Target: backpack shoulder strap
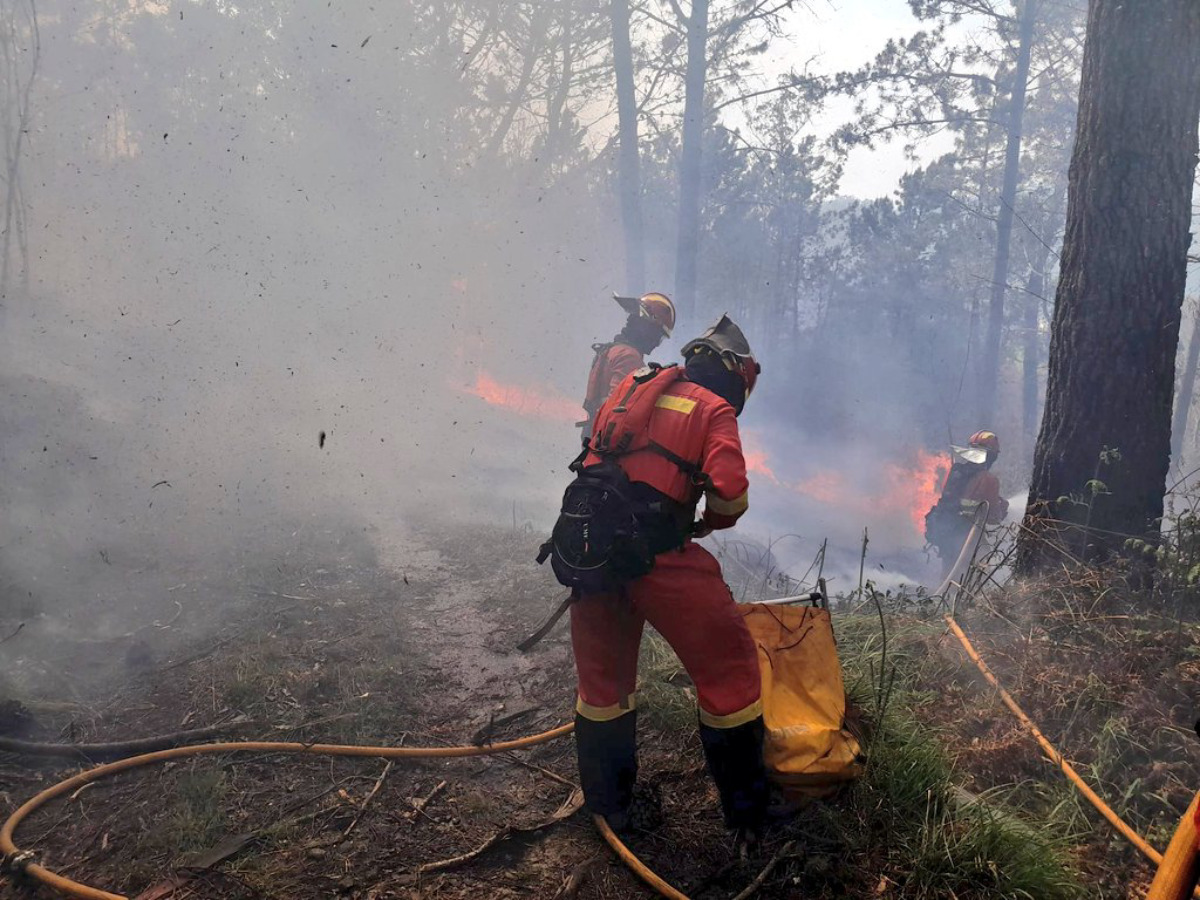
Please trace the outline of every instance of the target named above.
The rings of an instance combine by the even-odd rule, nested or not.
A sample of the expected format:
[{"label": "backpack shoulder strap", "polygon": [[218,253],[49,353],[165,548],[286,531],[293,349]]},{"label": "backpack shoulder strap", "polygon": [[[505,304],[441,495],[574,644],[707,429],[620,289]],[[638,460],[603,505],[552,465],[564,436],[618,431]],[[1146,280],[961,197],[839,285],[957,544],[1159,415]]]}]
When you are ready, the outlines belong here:
[{"label": "backpack shoulder strap", "polygon": [[685,459],[664,446],[649,439],[649,422],[658,402],[668,389],[685,378],[682,370],[676,363],[667,366],[651,363],[627,377],[606,402],[597,415],[597,425],[590,441],[585,441],[584,456],[591,452],[603,457],[613,458],[644,450],[654,453],[666,459],[677,467],[699,486],[707,485],[708,477],[696,462]]},{"label": "backpack shoulder strap", "polygon": [[632,451],[636,445],[644,446],[650,417],[657,401],[667,389],[682,377],[682,372],[677,365],[662,366],[655,363],[650,364],[630,374],[607,399],[598,413],[592,448],[595,452],[622,454]]}]

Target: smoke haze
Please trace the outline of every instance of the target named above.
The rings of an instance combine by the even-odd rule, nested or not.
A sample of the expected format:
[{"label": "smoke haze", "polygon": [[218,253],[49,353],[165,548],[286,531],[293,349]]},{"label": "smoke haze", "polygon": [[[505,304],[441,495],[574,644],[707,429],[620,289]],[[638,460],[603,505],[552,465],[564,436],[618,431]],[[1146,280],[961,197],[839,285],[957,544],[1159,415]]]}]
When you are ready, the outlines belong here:
[{"label": "smoke haze", "polygon": [[[96,4],[38,3],[38,45],[20,166],[21,235],[3,303],[0,372],[0,566],[7,618],[41,615],[114,634],[170,613],[178,585],[210,583],[202,601],[215,619],[239,565],[266,572],[306,547],[318,554],[349,540],[379,548],[430,519],[460,519],[548,530],[579,440],[573,424],[595,341],[608,340],[622,323],[610,293],[627,290],[616,196],[606,20],[600,5],[575,4],[564,17],[521,4],[507,20],[492,3],[374,6],[131,0]],[[872,527],[872,550],[897,578],[920,579],[925,572],[918,525],[946,439],[944,370],[965,353],[958,336],[935,358],[921,350],[966,321],[962,301],[883,362],[878,351],[894,339],[829,313],[832,291],[849,289],[826,263],[832,248],[850,240],[832,161],[799,164],[779,190],[796,190],[794,246],[769,229],[780,224],[731,214],[747,197],[716,174],[735,148],[712,138],[712,213],[699,306],[654,357],[666,362],[699,327],[726,309],[744,324],[763,361],[764,381],[743,422],[753,459],[752,510],[740,532],[762,542],[789,531],[802,537],[786,555],[802,570],[827,535],[846,576],[856,567],[861,528]],[[648,282],[639,289],[672,288],[674,137],[645,128]],[[543,40],[527,71],[517,36],[523,30]],[[18,21],[25,79],[36,50],[31,31]],[[773,259],[791,254],[804,264],[779,283]]]}]

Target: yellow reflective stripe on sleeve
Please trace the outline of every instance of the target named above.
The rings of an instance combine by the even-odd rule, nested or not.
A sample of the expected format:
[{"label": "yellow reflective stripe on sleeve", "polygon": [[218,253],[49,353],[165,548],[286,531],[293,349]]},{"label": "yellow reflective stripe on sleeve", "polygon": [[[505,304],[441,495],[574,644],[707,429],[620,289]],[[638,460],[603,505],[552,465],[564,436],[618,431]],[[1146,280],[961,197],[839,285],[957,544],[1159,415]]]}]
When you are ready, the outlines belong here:
[{"label": "yellow reflective stripe on sleeve", "polygon": [[668,409],[685,414],[689,414],[694,410],[697,401],[690,399],[664,394],[657,399],[655,406],[658,408]]},{"label": "yellow reflective stripe on sleeve", "polygon": [[748,507],[748,491],[733,500],[725,500],[712,491],[708,491],[705,496],[707,509],[722,515],[738,515],[744,512]]},{"label": "yellow reflective stripe on sleeve", "polygon": [[701,709],[699,715],[701,722],[710,727],[721,729],[731,729],[747,723],[757,718],[763,714],[762,703],[760,699],[743,709],[726,715],[715,715]]},{"label": "yellow reflective stripe on sleeve", "polygon": [[636,707],[635,697],[631,695],[626,697],[624,703],[619,703],[611,706],[599,707],[586,703],[581,697],[577,697],[576,710],[578,714],[591,721],[600,722],[612,721],[627,713],[632,712]]}]

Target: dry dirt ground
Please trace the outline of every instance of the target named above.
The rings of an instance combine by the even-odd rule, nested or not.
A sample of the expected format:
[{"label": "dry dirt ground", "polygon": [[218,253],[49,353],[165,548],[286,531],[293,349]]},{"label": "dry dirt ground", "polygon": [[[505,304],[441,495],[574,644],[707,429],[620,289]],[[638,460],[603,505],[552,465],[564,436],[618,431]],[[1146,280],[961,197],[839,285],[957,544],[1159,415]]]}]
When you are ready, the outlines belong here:
[{"label": "dry dirt ground", "polygon": [[[117,741],[250,718],[254,723],[235,732],[238,739],[434,746],[522,736],[552,728],[571,717],[574,678],[566,629],[561,625],[528,655],[513,649],[562,594],[549,575],[532,564],[537,538],[527,533],[432,525],[413,537],[365,551],[357,540],[290,556],[286,565],[213,573],[207,590],[164,591],[138,608],[146,624],[112,637],[79,641],[78,632],[32,626],[1,647],[12,693],[25,701],[32,718],[3,723],[28,740],[86,742]],[[294,898],[631,897],[651,895],[613,856],[581,812],[532,833],[518,830],[547,822],[574,795],[574,746],[569,738],[503,756],[395,762],[286,755],[203,757],[148,767],[96,783],[36,813],[17,833],[18,845],[36,849],[45,865],[78,881],[132,897]],[[632,841],[645,862],[692,897],[730,897],[751,881],[786,836],[777,835],[756,859],[740,862],[723,830],[694,729],[662,730],[644,719],[641,731],[642,780],[661,789],[666,824]],[[0,800],[6,813],[34,792],[80,769],[79,763],[0,755]],[[188,598],[230,595],[221,616],[201,615]],[[6,879],[0,885],[3,897],[50,896]],[[475,857],[434,870],[425,867],[487,846]],[[778,876],[758,896],[788,896]],[[815,865],[828,882],[819,840],[812,842]],[[43,663],[56,653],[70,664]]]},{"label": "dry dirt ground", "polygon": [[[401,539],[349,533],[316,540],[297,531],[294,548],[265,562],[142,573],[138,597],[121,598],[123,560],[104,561],[89,604],[58,620],[19,603],[0,610],[0,698],[17,697],[25,707],[0,706],[0,732],[45,742],[111,742],[248,719],[234,739],[433,746],[512,738],[546,730],[571,718],[574,674],[564,625],[526,655],[514,648],[563,594],[548,572],[532,564],[539,538],[528,531],[422,524]],[[69,878],[143,900],[243,898],[653,897],[607,849],[583,812],[554,819],[575,794],[574,746],[569,738],[511,754],[465,759],[384,761],[288,755],[203,757],[150,767],[95,783],[39,811],[19,829],[17,843]],[[1187,731],[1200,655],[1200,626],[1160,628],[1135,640],[1126,618],[1109,614],[1110,632],[1062,621],[1063,612],[1013,622],[982,608],[965,623],[998,673],[1053,738],[1122,809],[1142,800],[1141,820],[1162,847],[1195,779],[1197,741]],[[695,730],[676,706],[687,684],[674,693],[674,720],[647,708],[640,723],[641,780],[659,789],[664,823],[630,842],[645,863],[692,898],[728,898],[742,890],[789,839],[798,845],[755,893],[757,898],[886,896],[874,843],[851,854],[809,813],[772,834],[757,857],[740,861],[723,829]],[[1033,792],[1063,790],[1057,776],[936,624],[925,624],[910,647],[930,693],[918,713],[940,731],[965,787],[978,791],[1018,783]],[[1099,894],[1114,898],[1149,880],[1145,864],[1082,809],[1077,859]],[[37,791],[81,769],[82,762],[0,755],[0,806],[6,813]],[[0,878],[0,898],[52,895]],[[1140,739],[1098,734],[1110,718]],[[127,616],[117,622],[108,614],[119,601]]]}]

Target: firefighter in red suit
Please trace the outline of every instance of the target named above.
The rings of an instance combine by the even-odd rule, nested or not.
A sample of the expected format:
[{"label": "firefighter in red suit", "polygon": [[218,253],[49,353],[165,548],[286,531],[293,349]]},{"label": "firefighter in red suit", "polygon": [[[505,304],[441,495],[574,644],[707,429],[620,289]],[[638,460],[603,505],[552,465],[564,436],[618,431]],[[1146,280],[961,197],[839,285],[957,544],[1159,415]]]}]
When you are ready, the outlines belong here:
[{"label": "firefighter in red suit", "polygon": [[[697,688],[702,743],[710,772],[718,788],[726,824],[746,840],[755,839],[766,814],[767,786],[762,758],[763,724],[757,651],[715,558],[690,538],[733,525],[748,507],[748,480],[736,420],[761,370],[739,328],[726,317],[683,349],[686,377],[671,385],[657,400],[647,425],[650,445],[617,460],[645,500],[656,500],[661,513],[654,566],[650,573],[627,584],[622,595],[581,595],[571,607],[571,631],[578,678],[575,730],[581,782],[590,811],[604,816],[615,830],[627,829],[636,770],[636,686],[638,651],[644,623],[649,622],[673,647]],[[614,399],[635,385],[632,375],[613,394]],[[604,427],[608,405],[601,411],[592,440]],[[702,520],[694,522],[700,496],[706,500]],[[588,453],[583,469],[602,460],[594,453]]]},{"label": "firefighter in red suit", "polygon": [[982,429],[971,436],[966,447],[952,447],[954,460],[943,484],[940,498],[926,516],[926,540],[936,548],[944,566],[943,576],[950,573],[969,534],[982,504],[987,503],[986,524],[1001,523],[1007,516],[1009,504],[1001,495],[998,477],[990,471],[1000,453],[999,439],[995,433]]},{"label": "firefighter in red suit", "polygon": [[675,311],[672,301],[663,293],[651,292],[639,298],[613,296],[629,316],[624,327],[611,342],[593,345],[594,357],[588,380],[583,407],[588,417],[581,423],[585,436],[591,433],[591,425],[599,409],[615,388],[630,374],[645,365],[645,356],[657,348],[664,338],[670,337],[675,321]]}]

